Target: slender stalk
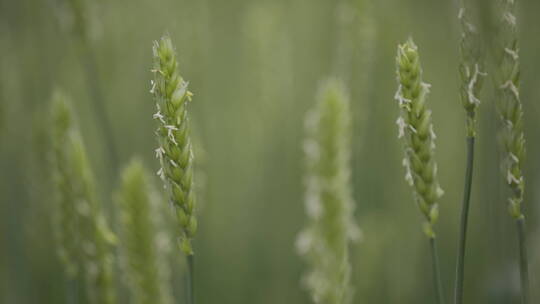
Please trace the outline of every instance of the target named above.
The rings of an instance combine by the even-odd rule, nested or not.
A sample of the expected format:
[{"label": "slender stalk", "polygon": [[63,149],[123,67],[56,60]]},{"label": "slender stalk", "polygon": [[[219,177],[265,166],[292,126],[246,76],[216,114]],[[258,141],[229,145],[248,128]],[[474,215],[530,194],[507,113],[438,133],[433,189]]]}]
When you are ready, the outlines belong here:
[{"label": "slender stalk", "polygon": [[433,279],[435,289],[437,298],[437,304],[443,304],[445,303],[443,294],[443,290],[442,286],[440,266],[437,249],[436,245],[436,241],[435,237],[430,237],[429,239],[432,259]]},{"label": "slender stalk", "polygon": [[519,247],[520,263],[520,270],[521,292],[521,304],[529,304],[529,297],[530,293],[529,288],[529,282],[528,259],[527,250],[525,217],[523,216],[516,220],[517,227],[518,231]]},{"label": "slender stalk", "polygon": [[500,9],[500,26],[498,35],[500,43],[499,53],[497,59],[498,72],[496,78],[499,91],[498,109],[501,120],[500,136],[504,154],[502,162],[507,183],[511,191],[508,201],[510,214],[516,221],[518,232],[520,258],[521,293],[522,304],[529,304],[529,288],[527,250],[525,235],[525,218],[522,208],[525,186],[525,179],[523,173],[523,167],[526,152],[524,130],[523,109],[520,92],[520,65],[518,31],[516,12],[516,0],[503,0],[499,2]]},{"label": "slender stalk", "polygon": [[469,208],[472,183],[474,160],[474,151],[475,137],[469,136],[467,138],[467,158],[464,188],[460,224],[460,232],[458,244],[458,254],[456,270],[455,285],[455,304],[461,304],[463,301],[463,292],[464,272],[465,256]]},{"label": "slender stalk", "polygon": [[483,49],[479,32],[473,17],[475,15],[470,13],[465,0],[460,0],[458,17],[461,27],[461,37],[459,48],[461,58],[459,68],[461,81],[460,92],[462,106],[466,112],[467,152],[465,179],[462,204],[458,245],[454,295],[454,304],[461,304],[463,300],[464,271],[469,208],[472,184],[474,157],[474,147],[476,132],[476,111],[480,104],[480,92],[482,88],[483,79],[487,74],[481,71],[483,67]]},{"label": "slender stalk", "polygon": [[405,157],[403,163],[406,170],[405,179],[413,189],[414,196],[417,204],[425,218],[424,227],[424,232],[430,241],[435,288],[438,304],[444,303],[439,264],[435,243],[436,234],[434,230],[434,225],[437,221],[439,216],[438,201],[442,196],[444,192],[440,186],[437,177],[437,164],[435,160],[435,135],[431,118],[431,112],[426,105],[430,85],[423,82],[422,71],[418,49],[411,38],[405,43],[398,46],[398,52],[396,60],[396,64],[399,86],[395,96],[401,110],[397,123],[399,130],[398,138],[404,138]]},{"label": "slender stalk", "polygon": [[188,288],[188,304],[195,304],[194,295],[194,256],[195,255],[191,254],[186,256],[188,267],[188,274],[187,278]]}]

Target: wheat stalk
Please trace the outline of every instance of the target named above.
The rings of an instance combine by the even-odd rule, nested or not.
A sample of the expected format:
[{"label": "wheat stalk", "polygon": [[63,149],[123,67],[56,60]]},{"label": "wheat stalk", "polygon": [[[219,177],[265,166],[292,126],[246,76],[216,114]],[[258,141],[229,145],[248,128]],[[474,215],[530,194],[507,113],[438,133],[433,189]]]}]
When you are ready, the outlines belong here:
[{"label": "wheat stalk", "polygon": [[55,212],[55,230],[58,243],[58,253],[59,257],[63,263],[68,278],[72,279],[76,277],[79,270],[80,256],[77,221],[77,213],[74,202],[74,194],[71,187],[71,181],[72,173],[67,161],[68,157],[67,152],[65,148],[69,139],[71,130],[71,111],[68,107],[64,94],[61,91],[57,90],[53,93],[51,117],[52,115],[52,156],[53,164],[52,169],[56,190],[57,212]]},{"label": "wheat stalk", "polygon": [[502,162],[506,182],[512,192],[508,200],[510,214],[516,221],[518,232],[519,242],[522,303],[529,303],[529,283],[527,250],[525,226],[525,216],[522,209],[525,185],[522,168],[525,157],[525,139],[523,129],[523,111],[520,96],[520,70],[519,45],[517,35],[516,0],[500,0],[501,12],[501,22],[499,32],[500,45],[498,47],[496,83],[498,90],[498,110],[502,125],[500,132],[500,137],[504,155]]},{"label": "wheat stalk", "polygon": [[466,244],[469,208],[473,174],[474,158],[474,151],[476,132],[476,114],[480,101],[479,94],[482,86],[483,78],[487,75],[482,70],[480,38],[477,27],[470,20],[470,15],[465,5],[465,0],[460,1],[461,6],[458,16],[460,22],[462,33],[459,47],[461,58],[460,69],[461,85],[460,89],[461,101],[466,113],[466,126],[467,134],[466,138],[467,146],[467,156],[463,197],[461,209],[460,226],[456,271],[454,299],[456,304],[462,304]]},{"label": "wheat stalk", "polygon": [[160,41],[156,41],[153,48],[154,62],[154,78],[151,91],[155,99],[157,110],[153,117],[158,121],[159,126],[156,132],[159,146],[155,151],[161,165],[158,173],[169,191],[169,199],[175,210],[181,233],[180,242],[180,247],[186,256],[188,261],[190,300],[193,304],[193,280],[194,254],[192,246],[192,241],[197,229],[197,220],[195,216],[195,208],[196,204],[193,179],[193,156],[188,113],[188,107],[193,94],[188,90],[188,84],[179,73],[177,58],[170,37],[164,36]]},{"label": "wheat stalk", "polygon": [[159,219],[154,200],[151,195],[149,178],[148,178],[141,162],[133,159],[123,171],[121,188],[117,195],[117,201],[120,207],[121,229],[121,250],[124,261],[131,294],[131,303],[145,304],[150,303],[162,304],[171,303],[171,297],[165,272],[162,251],[157,221]]},{"label": "wheat stalk", "polygon": [[82,269],[85,282],[86,297],[90,303],[110,304],[115,302],[115,294],[112,275],[112,262],[111,245],[114,241],[114,236],[108,228],[95,195],[93,176],[80,135],[72,125],[73,118],[68,101],[58,92],[52,106],[53,128],[54,166],[56,185],[59,195],[59,221],[57,225],[60,231],[59,236],[59,252],[69,278],[73,278]]},{"label": "wheat stalk", "polygon": [[350,285],[351,266],[349,260],[348,251],[350,242],[358,236],[358,230],[354,224],[352,216],[353,208],[350,185],[350,121],[349,100],[342,82],[332,78],[322,85],[315,108],[308,113],[306,121],[307,138],[304,145],[307,162],[306,189],[306,209],[308,217],[307,227],[300,233],[297,242],[299,253],[303,256],[310,266],[310,271],[305,278],[305,283],[310,292],[315,303],[334,304],[350,303],[352,295],[352,289]]},{"label": "wheat stalk", "polygon": [[405,158],[403,160],[403,164],[406,169],[405,179],[412,187],[416,202],[425,218],[424,231],[430,242],[433,264],[435,289],[437,294],[438,304],[444,303],[438,259],[435,243],[435,233],[433,227],[439,216],[438,201],[443,194],[437,179],[437,165],[434,158],[435,150],[435,136],[431,119],[431,111],[427,108],[426,103],[430,85],[422,81],[422,70],[419,58],[418,49],[411,38],[406,43],[398,46],[396,62],[397,70],[397,78],[399,87],[395,97],[399,104],[401,113],[397,121],[399,129],[399,137],[404,139]]}]

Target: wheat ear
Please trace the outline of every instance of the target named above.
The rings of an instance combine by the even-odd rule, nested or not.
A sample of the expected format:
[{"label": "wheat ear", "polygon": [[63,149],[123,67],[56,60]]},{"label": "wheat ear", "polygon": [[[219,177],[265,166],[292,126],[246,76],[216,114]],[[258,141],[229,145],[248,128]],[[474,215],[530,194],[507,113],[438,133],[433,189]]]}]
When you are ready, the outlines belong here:
[{"label": "wheat ear", "polygon": [[436,237],[433,227],[437,220],[439,215],[438,201],[443,194],[437,178],[437,165],[434,158],[435,150],[435,135],[431,119],[431,113],[426,104],[430,86],[422,80],[422,70],[417,47],[411,38],[405,43],[398,46],[396,62],[397,70],[398,89],[395,98],[398,102],[401,112],[397,122],[399,130],[398,137],[404,139],[405,156],[402,163],[406,169],[406,181],[412,186],[415,200],[425,218],[424,231],[429,240],[432,256],[435,288],[438,304],[444,303],[438,258],[435,241]]},{"label": "wheat ear", "polygon": [[310,266],[310,270],[304,281],[315,303],[334,304],[350,303],[352,296],[352,288],[350,284],[351,267],[348,253],[350,242],[358,237],[358,230],[354,224],[352,215],[354,206],[351,195],[350,176],[350,117],[349,100],[342,82],[336,79],[329,79],[321,88],[317,102],[313,110],[308,113],[306,121],[307,138],[304,144],[304,148],[307,161],[306,188],[306,197],[305,201],[308,220],[307,226],[300,234],[297,241],[298,250]]}]

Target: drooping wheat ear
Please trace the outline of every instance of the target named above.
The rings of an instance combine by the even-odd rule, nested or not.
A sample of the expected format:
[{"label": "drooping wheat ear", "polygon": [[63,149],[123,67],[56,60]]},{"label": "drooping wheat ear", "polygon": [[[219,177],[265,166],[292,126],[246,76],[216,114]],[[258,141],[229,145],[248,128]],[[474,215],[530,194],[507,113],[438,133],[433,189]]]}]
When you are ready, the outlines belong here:
[{"label": "drooping wheat ear", "polygon": [[193,156],[190,135],[189,120],[187,108],[193,94],[188,89],[188,84],[179,73],[176,55],[170,38],[166,36],[154,43],[153,53],[155,62],[153,71],[155,76],[152,85],[152,90],[156,104],[157,110],[153,117],[160,123],[156,133],[159,141],[159,147],[155,150],[156,156],[160,161],[161,167],[158,173],[164,182],[169,191],[170,201],[176,209],[177,216],[181,231],[181,249],[187,255],[194,255],[191,242],[197,230],[197,221],[195,217],[195,197],[193,181]]},{"label": "drooping wheat ear", "polygon": [[522,303],[529,304],[529,283],[527,249],[525,225],[525,218],[522,208],[525,186],[522,168],[525,157],[525,139],[523,129],[523,111],[520,96],[520,72],[519,49],[517,34],[517,22],[515,13],[516,5],[516,0],[500,0],[501,14],[501,22],[499,32],[500,45],[498,50],[497,63],[498,68],[496,78],[499,91],[498,96],[498,109],[502,125],[500,132],[500,138],[504,154],[502,161],[506,181],[511,191],[511,195],[509,199],[509,213],[516,221],[518,228],[520,259],[520,266]]},{"label": "drooping wheat ear", "polygon": [[395,97],[399,104],[401,113],[397,121],[399,132],[398,138],[404,138],[405,157],[402,162],[406,170],[405,180],[413,187],[415,200],[426,219],[424,231],[429,238],[435,238],[433,227],[438,217],[438,200],[443,195],[443,191],[439,185],[437,177],[437,165],[434,158],[436,138],[431,120],[431,111],[427,108],[426,103],[430,85],[422,81],[422,69],[420,64],[418,50],[411,38],[405,44],[398,46],[397,61],[398,90]]},{"label": "drooping wheat ear", "polygon": [[458,16],[461,26],[462,33],[459,47],[461,59],[460,66],[461,86],[460,90],[461,96],[461,101],[467,115],[467,137],[475,137],[476,131],[476,111],[480,102],[479,96],[486,73],[482,72],[483,67],[481,41],[478,29],[472,22],[468,10],[465,6],[465,0],[461,0],[461,7]]},{"label": "drooping wheat ear", "polygon": [[426,104],[430,86],[422,81],[422,70],[419,58],[418,48],[410,38],[405,44],[399,45],[396,58],[398,87],[395,97],[399,104],[401,112],[397,122],[399,129],[398,137],[404,138],[405,156],[402,163],[406,169],[406,181],[413,187],[413,191],[416,202],[425,218],[424,231],[429,240],[432,258],[435,290],[439,304],[444,303],[439,264],[435,241],[435,233],[433,227],[439,217],[438,201],[444,192],[439,185],[437,178],[437,165],[434,158],[435,150],[435,136],[431,119],[431,111],[427,109]]},{"label": "drooping wheat ear", "polygon": [[474,149],[476,133],[476,112],[480,102],[479,95],[482,85],[483,80],[486,74],[481,71],[483,67],[482,60],[481,40],[477,27],[472,23],[470,14],[465,6],[465,0],[461,0],[461,6],[458,15],[462,30],[459,50],[460,50],[461,59],[460,66],[461,86],[460,91],[462,104],[466,112],[467,148],[467,155],[463,199],[461,209],[460,224],[456,270],[454,299],[456,304],[461,304],[463,295],[464,267],[469,209],[472,184],[474,157]]},{"label": "drooping wheat ear", "polygon": [[322,86],[315,108],[308,113],[306,121],[307,138],[304,144],[305,153],[307,161],[306,196],[305,200],[308,219],[307,227],[300,233],[297,242],[298,251],[305,259],[310,267],[310,271],[305,278],[305,282],[312,296],[315,303],[334,304],[350,303],[352,295],[352,289],[350,285],[350,266],[348,254],[350,241],[356,239],[359,233],[353,221],[353,205],[350,186],[350,119],[349,100],[342,82],[335,79],[330,79]]},{"label": "drooping wheat ear", "polygon": [[[62,242],[60,254],[66,262],[71,276],[78,270],[83,270],[86,286],[86,293],[89,303],[102,303],[107,304],[116,302],[112,274],[112,262],[111,245],[114,241],[114,236],[108,228],[95,195],[94,180],[82,141],[78,132],[72,125],[73,118],[66,100],[58,94],[53,105],[54,136],[56,176],[60,205],[60,230],[73,229],[73,232],[63,231],[64,237],[59,238]],[[73,220],[68,220],[67,216],[72,216]]]},{"label": "drooping wheat ear", "polygon": [[140,304],[153,303],[160,304],[171,303],[169,284],[165,275],[163,250],[159,241],[160,237],[157,229],[159,217],[157,213],[157,206],[150,193],[150,181],[140,161],[132,160],[122,174],[122,184],[121,189],[117,195],[117,201],[120,206],[121,228],[121,250],[131,294],[131,302]]}]

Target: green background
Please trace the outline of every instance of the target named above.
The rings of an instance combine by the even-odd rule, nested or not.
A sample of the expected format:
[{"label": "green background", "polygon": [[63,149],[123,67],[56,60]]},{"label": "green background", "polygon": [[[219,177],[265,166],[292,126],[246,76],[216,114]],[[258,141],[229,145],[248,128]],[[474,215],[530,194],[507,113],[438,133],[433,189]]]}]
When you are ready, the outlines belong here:
[{"label": "green background", "polygon": [[[196,254],[196,296],[199,303],[240,303],[261,304],[310,303],[309,297],[299,282],[306,267],[295,251],[295,239],[305,222],[303,202],[303,160],[302,149],[304,113],[314,104],[318,84],[331,74],[345,79],[351,94],[353,125],[352,178],[356,220],[363,232],[363,240],[352,247],[354,303],[434,303],[428,244],[421,231],[421,217],[403,177],[402,151],[395,123],[399,109],[393,97],[396,90],[394,60],[397,44],[412,36],[419,47],[426,81],[433,85],[429,100],[436,132],[440,182],[446,193],[440,203],[440,221],[437,228],[446,298],[451,299],[465,154],[465,115],[459,99],[457,5],[450,0],[352,0],[348,1],[294,0],[249,1],[245,0],[106,0],[89,1],[84,12],[88,41],[85,45],[73,23],[74,17],[64,0],[0,0],[0,303],[64,303],[62,268],[57,258],[51,225],[52,197],[48,128],[48,106],[53,89],[60,87],[73,99],[80,125],[98,183],[99,196],[108,211],[113,211],[112,193],[119,185],[119,171],[134,156],[139,156],[153,172],[159,167],[152,154],[156,144],[152,116],[155,108],[150,91],[153,40],[168,32],[177,48],[181,71],[195,95],[190,110],[196,157],[200,229],[194,243]],[[497,123],[493,86],[486,80],[480,107],[476,170],[474,178],[466,270],[465,295],[466,303],[518,303],[517,243],[514,224],[506,212],[505,184],[499,170],[496,133]],[[522,98],[524,105],[528,157],[525,167],[527,188],[525,202],[529,233],[533,302],[539,298],[537,274],[540,269],[539,185],[540,161],[540,115],[538,78],[540,43],[538,35],[540,4],[537,0],[518,1],[522,68]],[[93,98],[96,88],[104,94],[101,99],[110,128],[100,120]],[[183,281],[174,280],[178,303],[183,303]],[[475,4],[482,16],[488,15],[487,0]],[[95,69],[97,78],[87,77],[90,69]]]}]

